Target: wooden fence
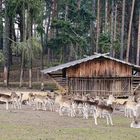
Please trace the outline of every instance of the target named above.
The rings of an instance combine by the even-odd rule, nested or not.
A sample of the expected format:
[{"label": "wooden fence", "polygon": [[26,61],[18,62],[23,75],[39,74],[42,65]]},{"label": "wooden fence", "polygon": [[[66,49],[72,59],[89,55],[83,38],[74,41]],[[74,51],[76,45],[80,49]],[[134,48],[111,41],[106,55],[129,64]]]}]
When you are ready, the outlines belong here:
[{"label": "wooden fence", "polygon": [[94,96],[98,95],[99,96],[109,96],[107,95],[112,94],[116,96],[124,95],[128,95],[132,93],[132,78],[130,77],[100,77],[86,78],[78,77],[80,78],[70,77],[68,79],[68,92],[74,94],[78,93],[83,94],[92,94]]}]

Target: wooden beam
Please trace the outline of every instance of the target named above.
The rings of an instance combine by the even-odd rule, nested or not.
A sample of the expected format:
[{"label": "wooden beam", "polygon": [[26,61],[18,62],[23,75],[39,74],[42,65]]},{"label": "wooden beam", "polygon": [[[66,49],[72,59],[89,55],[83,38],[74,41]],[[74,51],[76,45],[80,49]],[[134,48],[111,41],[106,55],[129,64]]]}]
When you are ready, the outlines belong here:
[{"label": "wooden beam", "polygon": [[133,94],[140,86],[140,82],[135,88],[133,91]]},{"label": "wooden beam", "polygon": [[103,53],[103,54],[95,52],[93,53],[96,55],[109,55],[111,53],[107,52],[109,53]]},{"label": "wooden beam", "polygon": [[59,84],[50,74],[48,74],[49,78],[55,83],[57,87],[62,93],[66,93],[67,91],[64,87]]}]

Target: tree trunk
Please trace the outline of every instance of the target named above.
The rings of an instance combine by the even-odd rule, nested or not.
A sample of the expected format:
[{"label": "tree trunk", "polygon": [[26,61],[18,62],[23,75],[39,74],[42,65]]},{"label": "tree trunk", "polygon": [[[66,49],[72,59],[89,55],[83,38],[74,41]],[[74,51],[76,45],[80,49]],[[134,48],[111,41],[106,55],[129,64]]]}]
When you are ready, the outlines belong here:
[{"label": "tree trunk", "polygon": [[9,19],[9,27],[10,25],[9,30],[9,40],[10,38],[9,43],[9,62],[11,66],[12,64],[12,50],[10,46],[11,46],[12,42],[11,40],[13,40],[13,37],[14,25],[13,17],[10,16]]},{"label": "tree trunk", "polygon": [[138,33],[138,37],[137,50],[137,55],[136,64],[139,65],[140,65],[140,9],[139,11],[139,22]]},{"label": "tree trunk", "polygon": [[[41,59],[41,68],[43,71],[44,67],[44,61],[43,63],[44,57],[44,48],[43,37],[43,33],[41,33],[41,42],[42,46]],[[44,90],[44,75],[45,74],[41,73],[41,90]],[[42,24],[43,24],[43,23],[42,22]]]},{"label": "tree trunk", "polygon": [[96,52],[100,51],[99,50],[99,43],[100,29],[100,0],[98,0],[97,7],[97,28],[96,26],[97,30],[96,43]]},{"label": "tree trunk", "polygon": [[108,32],[108,0],[106,0],[105,3],[105,32]]},{"label": "tree trunk", "polygon": [[8,66],[5,65],[4,68],[4,86],[6,86],[7,88],[8,84],[8,77],[9,79],[8,75],[9,77],[8,72],[9,71]]},{"label": "tree trunk", "polygon": [[[113,42],[115,42],[117,38],[116,36],[117,26],[117,3],[115,7],[115,11],[114,24],[114,29]],[[112,56],[115,57],[115,48],[113,48],[113,52]]]},{"label": "tree trunk", "polygon": [[22,52],[22,57],[21,62],[22,60],[21,64],[20,77],[20,83],[19,87],[22,87],[23,82],[23,78],[24,68],[24,49]]},{"label": "tree trunk", "polygon": [[[43,49],[45,49],[45,52],[47,52],[47,65],[50,61],[50,48],[48,48],[48,39],[50,39],[50,32],[51,18],[52,6],[52,2],[51,0],[50,4],[48,8],[47,1],[46,0],[46,15],[48,15],[48,18],[46,20],[46,25],[45,34],[46,32],[45,39],[45,46],[47,46]],[[48,12],[47,10],[48,9]]]},{"label": "tree trunk", "polygon": [[20,82],[19,87],[22,87],[23,81],[23,67],[21,67],[20,74]]},{"label": "tree trunk", "polygon": [[67,21],[68,13],[68,5],[66,3],[65,8],[65,21]]},{"label": "tree trunk", "polygon": [[122,20],[121,33],[121,46],[120,59],[123,60],[124,44],[124,27],[125,13],[125,0],[123,0],[123,4],[122,15]]},{"label": "tree trunk", "polygon": [[110,30],[111,34],[111,39],[110,52],[110,56],[113,56],[113,40],[114,36],[113,38],[114,33],[114,29],[113,31],[114,27],[114,0],[112,0],[111,7],[112,10],[111,15],[111,32]]},{"label": "tree trunk", "polygon": [[4,48],[3,47],[3,27],[2,14],[2,0],[0,0],[0,49]]},{"label": "tree trunk", "polygon": [[29,71],[29,88],[32,88],[32,68],[30,66]]},{"label": "tree trunk", "polygon": [[[20,32],[21,30],[21,39],[20,40],[24,42],[26,41],[26,29],[25,16],[25,3],[23,2],[22,8],[21,19],[22,17],[21,21],[22,21],[20,28],[21,26]],[[24,67],[24,66],[25,52],[23,51],[25,51],[23,47],[22,51],[21,62],[20,78],[20,85],[18,86],[22,87],[23,81]]]},{"label": "tree trunk", "polygon": [[[50,21],[50,26],[52,22],[56,17],[57,19],[57,2],[59,1],[55,0],[52,0],[51,8],[52,10],[50,14],[51,14]],[[56,30],[55,30],[52,28],[50,28],[50,33],[49,31],[48,38],[50,39],[54,38],[56,34]],[[51,51],[49,47],[48,49],[48,63],[52,62],[51,61],[50,57],[51,58],[52,58],[51,54],[53,53],[51,52],[52,50]]]},{"label": "tree trunk", "polygon": [[27,43],[28,47],[29,51],[28,49],[29,52],[28,53],[29,58],[28,62],[29,60],[28,64],[29,72],[29,88],[32,88],[32,45],[31,40],[32,42],[31,38],[32,32],[32,18],[31,20],[32,16],[30,12],[30,8],[28,5],[28,9],[27,13],[28,11],[27,16],[27,20],[28,22],[27,27],[28,41],[28,45]]},{"label": "tree trunk", "polygon": [[126,55],[126,60],[128,63],[129,59],[130,45],[131,34],[132,26],[133,14],[134,10],[135,0],[133,0],[132,4],[131,13],[129,25],[128,36],[127,48],[126,52],[127,50]]},{"label": "tree trunk", "polygon": [[[94,54],[95,50],[95,45],[96,47],[95,43],[96,45],[95,38],[95,23],[94,22],[96,21],[92,20],[90,24],[90,32],[91,40],[91,44],[90,42],[92,49],[91,47],[91,51],[90,55]],[[92,15],[95,16],[95,12],[96,0],[92,0]]]},{"label": "tree trunk", "polygon": [[81,0],[77,0],[77,6],[78,10],[80,10],[81,4]]},{"label": "tree trunk", "polygon": [[4,85],[7,86],[8,86],[9,76],[9,69],[10,65],[9,60],[9,38],[10,26],[9,22],[8,9],[8,1],[6,0],[5,3],[5,25],[4,32],[3,47],[3,51],[5,59],[4,66]]}]

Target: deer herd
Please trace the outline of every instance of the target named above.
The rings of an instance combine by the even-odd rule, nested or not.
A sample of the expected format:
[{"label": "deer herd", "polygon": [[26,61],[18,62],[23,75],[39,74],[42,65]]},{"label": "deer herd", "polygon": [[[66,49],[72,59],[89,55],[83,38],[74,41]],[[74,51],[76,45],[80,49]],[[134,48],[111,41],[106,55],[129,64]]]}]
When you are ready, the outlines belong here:
[{"label": "deer herd", "polygon": [[58,112],[60,116],[66,115],[72,117],[78,117],[82,115],[83,119],[87,119],[92,116],[94,120],[95,125],[98,125],[98,122],[100,118],[106,118],[106,121],[107,125],[113,125],[112,114],[115,109],[119,106],[121,106],[124,110],[124,116],[132,118],[132,123],[131,121],[130,127],[135,128],[140,128],[140,102],[139,98],[135,98],[135,95],[131,96],[127,98],[117,98],[112,95],[110,95],[105,99],[97,96],[93,98],[90,94],[84,95],[77,94],[75,95],[66,95],[56,92],[54,92],[48,91],[47,94],[41,95],[42,94],[30,93],[27,94],[27,98],[23,98],[24,94],[22,93],[11,92],[11,94],[9,95],[1,93],[0,94],[0,102],[5,103],[6,103],[6,110],[10,109],[9,108],[9,104],[12,104],[13,109],[22,109],[22,105],[25,104],[29,106],[34,110],[47,110],[54,111]]}]

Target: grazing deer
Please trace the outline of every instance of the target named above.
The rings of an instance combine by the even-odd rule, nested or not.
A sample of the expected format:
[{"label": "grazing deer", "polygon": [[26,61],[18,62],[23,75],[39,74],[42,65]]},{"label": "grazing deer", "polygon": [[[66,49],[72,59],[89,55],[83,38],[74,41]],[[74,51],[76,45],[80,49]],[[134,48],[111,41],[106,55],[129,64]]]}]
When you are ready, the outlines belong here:
[{"label": "grazing deer", "polygon": [[14,92],[11,92],[11,95],[8,95],[0,93],[0,101],[7,103],[6,104],[6,110],[10,109],[9,108],[9,102],[11,102],[12,103],[14,108],[16,109],[16,107],[19,109],[21,109],[21,106],[22,102],[21,104],[22,94],[19,96]]},{"label": "grazing deer", "polygon": [[72,103],[71,98],[65,97],[63,97],[60,93],[57,97],[56,95],[55,102],[57,104],[59,104],[59,115],[62,116],[63,115],[62,110],[63,108],[67,109],[68,113],[68,117],[69,116],[73,117],[74,115],[72,107]]},{"label": "grazing deer", "polygon": [[101,115],[105,117],[106,117],[107,123],[108,126],[109,124],[109,120],[110,122],[110,124],[113,125],[112,117],[111,117],[113,110],[114,109],[110,106],[104,105],[97,105],[96,110],[94,114],[94,117],[95,125],[99,124],[97,122],[97,118],[101,116]]},{"label": "grazing deer", "polygon": [[134,110],[134,115],[133,120],[130,125],[131,128],[140,128],[140,104],[137,104]]},{"label": "grazing deer", "polygon": [[9,108],[9,102],[12,102],[12,99],[10,95],[7,95],[0,93],[0,100],[1,102],[5,102],[6,104],[6,110],[10,109]]},{"label": "grazing deer", "polygon": [[84,101],[80,99],[73,99],[72,102],[72,106],[74,114],[75,117],[77,113],[77,111],[79,115],[83,114],[83,103]]},{"label": "grazing deer", "polygon": [[29,105],[35,104],[35,109],[37,110],[41,109],[46,110],[46,105],[48,101],[48,98],[46,94],[45,96],[43,95],[36,94],[30,93],[29,92],[28,98],[29,96],[28,101],[29,99]]},{"label": "grazing deer", "polygon": [[109,95],[108,99],[107,100],[107,105],[112,105],[116,100],[114,96],[113,95]]},{"label": "grazing deer", "polygon": [[89,104],[83,104],[83,119],[88,119],[89,116],[90,106]]},{"label": "grazing deer", "polygon": [[15,110],[16,108],[21,109],[22,107],[22,99],[23,93],[20,93],[20,95],[16,94],[16,92],[12,92],[11,95],[13,107]]},{"label": "grazing deer", "polygon": [[107,105],[112,105],[114,102],[115,105],[119,105],[124,106],[125,110],[124,109],[125,115],[125,116],[129,117],[130,116],[131,118],[132,114],[131,116],[132,112],[131,114],[132,111],[131,111],[134,105],[135,107],[136,103],[134,100],[134,96],[130,96],[127,98],[116,98],[112,95],[109,95],[108,99],[107,100]]},{"label": "grazing deer", "polygon": [[135,118],[130,125],[131,128],[140,128],[140,121],[138,122]]},{"label": "grazing deer", "polygon": [[85,119],[88,119],[90,113],[92,113],[92,115],[95,111],[95,109],[96,105],[100,102],[96,100],[96,101],[91,100],[93,101],[87,100],[87,101],[75,99],[72,101],[73,113],[74,111],[74,116],[76,116],[77,112],[76,114],[77,110],[79,115],[83,115],[84,120]]},{"label": "grazing deer", "polygon": [[55,103],[54,97],[53,97],[49,95],[48,94],[46,100],[47,98],[46,103],[46,105],[48,105],[50,109],[50,111],[54,111],[54,101]]},{"label": "grazing deer", "polygon": [[125,111],[125,117],[130,117],[131,119],[133,115],[134,117],[134,110],[137,104],[136,102],[132,101],[125,101],[123,105],[124,105]]},{"label": "grazing deer", "polygon": [[92,113],[94,115],[96,108],[96,107],[99,103],[99,101],[95,100],[97,101],[84,101],[83,104],[83,118],[88,119],[89,115],[89,113]]},{"label": "grazing deer", "polygon": [[123,105],[126,101],[134,101],[134,96],[130,96],[127,98],[126,99],[122,98],[116,98],[112,95],[109,95],[108,99],[107,100],[107,105],[112,105],[114,103],[119,105]]}]

